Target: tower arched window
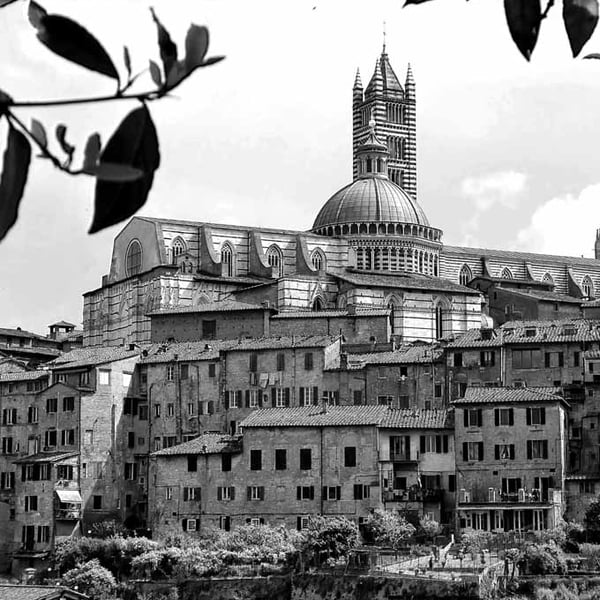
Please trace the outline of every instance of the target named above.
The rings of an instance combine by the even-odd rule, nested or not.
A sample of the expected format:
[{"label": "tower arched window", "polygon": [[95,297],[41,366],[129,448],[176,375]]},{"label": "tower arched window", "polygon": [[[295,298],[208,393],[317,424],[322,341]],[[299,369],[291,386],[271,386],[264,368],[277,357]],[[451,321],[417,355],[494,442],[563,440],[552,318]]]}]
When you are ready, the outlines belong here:
[{"label": "tower arched window", "polygon": [[234,253],[232,248],[229,243],[225,242],[222,247],[221,254],[222,274],[226,276],[231,277],[235,275],[234,260]]},{"label": "tower arched window", "polygon": [[272,245],[267,251],[266,256],[268,265],[272,267],[275,275],[278,278],[283,276],[283,258],[282,253],[280,249],[277,245]]},{"label": "tower arched window", "polygon": [[505,267],[502,271],[500,275],[501,278],[508,279],[514,279],[513,274],[509,268]]},{"label": "tower arched window", "polygon": [[459,283],[462,285],[467,286],[469,282],[473,279],[472,271],[468,265],[464,264],[461,268],[459,274]]},{"label": "tower arched window", "polygon": [[311,262],[313,267],[318,271],[323,271],[325,267],[325,257],[320,249],[315,249],[311,255]]},{"label": "tower arched window", "polygon": [[546,272],[548,273],[545,273],[542,279],[543,282],[546,283],[553,285],[554,285],[554,280],[550,273]]},{"label": "tower arched window", "polygon": [[126,273],[127,277],[140,273],[142,265],[142,248],[139,240],[135,239],[130,242],[126,255]]},{"label": "tower arched window", "polygon": [[186,252],[186,245],[184,241],[181,237],[177,237],[171,244],[171,262],[174,264],[176,261],[177,257],[181,255]]},{"label": "tower arched window", "polygon": [[324,303],[321,297],[317,296],[314,300],[311,307],[312,311],[320,311],[324,310]]},{"label": "tower arched window", "polygon": [[436,339],[441,339],[445,333],[444,328],[444,310],[442,304],[437,304],[435,307],[435,331]]},{"label": "tower arched window", "polygon": [[593,297],[594,295],[594,288],[593,283],[591,279],[587,274],[582,280],[581,287],[583,292],[586,297]]}]

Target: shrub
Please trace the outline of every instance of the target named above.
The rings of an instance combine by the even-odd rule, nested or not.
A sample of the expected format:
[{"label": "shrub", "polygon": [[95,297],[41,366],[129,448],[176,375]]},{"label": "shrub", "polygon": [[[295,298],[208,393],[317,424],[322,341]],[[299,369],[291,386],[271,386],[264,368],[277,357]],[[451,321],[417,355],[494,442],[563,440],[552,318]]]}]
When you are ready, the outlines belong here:
[{"label": "shrub", "polygon": [[309,555],[319,559],[323,558],[338,558],[347,554],[348,550],[357,546],[359,542],[358,527],[354,522],[344,517],[332,517],[314,516],[309,519],[309,524],[308,528],[304,533],[304,541],[302,545],[302,550]]},{"label": "shrub", "polygon": [[442,527],[438,522],[433,519],[427,518],[425,517],[419,521],[419,532],[423,534],[426,538],[431,540],[442,532]]},{"label": "shrub", "polygon": [[481,531],[473,531],[471,532],[467,532],[462,534],[460,541],[463,552],[478,553],[490,546],[491,535],[489,532]]},{"label": "shrub", "polygon": [[115,520],[108,520],[94,523],[91,527],[89,533],[91,537],[102,538],[102,539],[114,536],[125,536],[127,532],[124,526],[119,522]]},{"label": "shrub", "polygon": [[378,545],[389,546],[396,549],[402,546],[406,539],[415,534],[415,528],[412,524],[408,523],[404,517],[396,513],[380,509],[376,509],[368,518],[363,527],[363,534],[366,540]]},{"label": "shrub", "polygon": [[528,572],[533,575],[556,574],[565,574],[567,570],[566,560],[563,552],[556,544],[552,543],[546,544],[531,544],[527,545],[521,555],[519,562],[519,566]]},{"label": "shrub", "polygon": [[61,584],[67,587],[89,596],[90,600],[107,600],[113,596],[117,586],[115,578],[108,570],[101,566],[97,559],[92,560],[79,565],[65,573],[61,579]]}]

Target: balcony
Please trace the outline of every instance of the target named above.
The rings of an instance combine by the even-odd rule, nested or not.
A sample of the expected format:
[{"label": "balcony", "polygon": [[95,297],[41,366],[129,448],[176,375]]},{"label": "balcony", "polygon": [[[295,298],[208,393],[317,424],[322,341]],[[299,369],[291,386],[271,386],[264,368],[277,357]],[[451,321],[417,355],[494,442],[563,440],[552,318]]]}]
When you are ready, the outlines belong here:
[{"label": "balcony", "polygon": [[70,508],[55,508],[55,520],[79,520],[81,517],[81,506]]},{"label": "balcony", "polygon": [[521,488],[516,492],[502,492],[491,487],[486,493],[480,490],[474,491],[460,489],[458,496],[458,504],[462,505],[485,504],[548,504],[552,495],[550,490],[545,490],[533,489],[528,492]]},{"label": "balcony", "polygon": [[409,454],[403,453],[390,452],[390,461],[396,463],[407,465],[417,465],[418,463],[417,458],[411,458]]},{"label": "balcony", "polygon": [[385,490],[383,493],[383,502],[440,502],[443,498],[444,489],[420,489],[408,490],[395,489],[391,490]]}]

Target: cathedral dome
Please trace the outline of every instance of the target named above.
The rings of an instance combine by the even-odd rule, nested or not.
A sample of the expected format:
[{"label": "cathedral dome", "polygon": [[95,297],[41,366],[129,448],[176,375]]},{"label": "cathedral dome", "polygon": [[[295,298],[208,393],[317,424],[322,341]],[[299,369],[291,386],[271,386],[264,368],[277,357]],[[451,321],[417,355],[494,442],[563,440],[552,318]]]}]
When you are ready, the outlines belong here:
[{"label": "cathedral dome", "polygon": [[372,176],[360,178],[341,189],[330,198],[321,209],[314,222],[312,230],[317,231],[331,226],[357,224],[408,224],[429,227],[429,222],[421,206],[407,193],[399,186],[388,179],[383,177]]}]

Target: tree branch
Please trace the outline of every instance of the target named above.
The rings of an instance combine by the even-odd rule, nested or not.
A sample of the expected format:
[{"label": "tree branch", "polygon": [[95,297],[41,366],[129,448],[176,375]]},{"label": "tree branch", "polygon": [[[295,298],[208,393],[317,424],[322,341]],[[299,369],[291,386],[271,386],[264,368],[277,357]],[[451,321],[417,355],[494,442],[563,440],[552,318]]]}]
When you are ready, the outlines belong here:
[{"label": "tree branch", "polygon": [[134,94],[109,95],[92,97],[51,100],[29,101],[11,101],[4,103],[6,106],[14,108],[29,107],[44,107],[61,106],[85,104],[118,100],[137,100],[142,102],[147,101],[153,101],[166,95],[169,90],[154,90],[146,92]]},{"label": "tree branch", "polygon": [[544,11],[541,16],[541,19],[545,19],[547,16],[549,11],[554,5],[555,0],[548,0],[546,7]]}]

